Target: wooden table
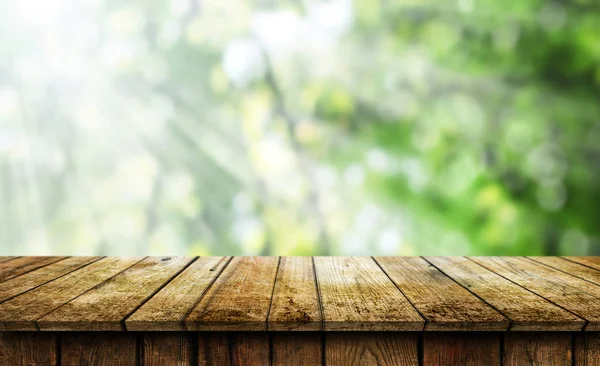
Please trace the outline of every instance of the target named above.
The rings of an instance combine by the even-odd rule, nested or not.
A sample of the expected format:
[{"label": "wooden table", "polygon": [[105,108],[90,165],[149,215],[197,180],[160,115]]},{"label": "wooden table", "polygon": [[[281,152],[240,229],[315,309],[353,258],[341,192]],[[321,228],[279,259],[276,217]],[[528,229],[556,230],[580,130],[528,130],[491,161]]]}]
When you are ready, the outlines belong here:
[{"label": "wooden table", "polygon": [[528,364],[581,365],[600,365],[600,257],[229,257],[0,257],[0,365],[7,365],[147,365],[320,365],[524,365]]}]

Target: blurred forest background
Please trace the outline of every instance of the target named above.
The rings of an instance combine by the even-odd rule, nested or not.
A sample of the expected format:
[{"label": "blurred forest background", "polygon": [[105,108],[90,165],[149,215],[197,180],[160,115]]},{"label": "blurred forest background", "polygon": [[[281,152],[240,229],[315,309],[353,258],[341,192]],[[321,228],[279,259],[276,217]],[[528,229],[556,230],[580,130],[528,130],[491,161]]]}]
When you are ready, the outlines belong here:
[{"label": "blurred forest background", "polygon": [[328,1],[292,0],[4,0],[0,2],[0,254],[103,254],[122,255],[145,254],[194,255],[218,254],[335,255],[517,255],[600,254],[600,4],[595,0],[332,0]]}]

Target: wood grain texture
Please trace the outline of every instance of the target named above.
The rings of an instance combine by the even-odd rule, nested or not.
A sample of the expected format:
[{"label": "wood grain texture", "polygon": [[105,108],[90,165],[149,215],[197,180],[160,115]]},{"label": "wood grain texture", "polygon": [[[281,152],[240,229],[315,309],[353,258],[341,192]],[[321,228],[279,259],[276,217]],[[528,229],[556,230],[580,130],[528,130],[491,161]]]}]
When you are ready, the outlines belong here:
[{"label": "wood grain texture", "polygon": [[574,353],[575,365],[580,366],[600,366],[600,333],[580,333],[574,335]]},{"label": "wood grain texture", "polygon": [[314,257],[315,267],[321,300],[323,308],[324,329],[328,331],[343,330],[398,330],[417,331],[423,329],[424,320],[373,260],[368,257]]},{"label": "wood grain texture", "polygon": [[192,342],[196,340],[191,333],[183,332],[147,332],[143,334],[143,339],[141,359],[141,364],[151,366],[183,366],[192,365],[193,357]]},{"label": "wood grain texture", "polygon": [[169,283],[129,317],[125,323],[127,330],[134,331],[170,331],[185,330],[184,320],[186,316],[198,302],[204,293],[227,264],[230,257],[200,257]]},{"label": "wood grain texture", "polygon": [[325,351],[326,365],[331,366],[359,365],[363,366],[410,365],[418,365],[418,336],[414,333],[384,332],[332,332],[326,334]]},{"label": "wood grain texture", "polygon": [[431,331],[446,330],[484,330],[488,331],[508,329],[510,321],[501,314],[458,284],[420,257],[375,257],[376,260],[412,303],[427,320],[425,330]]},{"label": "wood grain texture", "polygon": [[565,256],[564,259],[578,263],[595,269],[600,271],[600,256]]},{"label": "wood grain texture", "polygon": [[198,336],[198,361],[200,366],[265,366],[270,365],[270,353],[269,338],[266,332],[238,332],[234,333],[216,332],[200,333]]},{"label": "wood grain texture", "polygon": [[201,330],[224,331],[228,330],[245,331],[257,331],[266,330],[267,319],[278,263],[278,257],[235,257],[210,288],[186,319],[185,324],[187,330]]},{"label": "wood grain texture", "polygon": [[518,284],[589,321],[585,330],[594,331],[600,330],[600,286],[593,284],[570,275],[524,258],[516,257],[471,257],[470,259],[506,278]]},{"label": "wood grain texture", "polygon": [[19,257],[15,256],[0,256],[0,263],[6,262],[17,258]]},{"label": "wood grain texture", "polygon": [[65,330],[80,331],[91,330],[98,331],[123,330],[123,320],[148,298],[193,260],[193,258],[183,257],[148,257],[89,291],[67,303],[36,321],[41,330]]},{"label": "wood grain texture", "polygon": [[571,366],[573,361],[572,356],[572,335],[569,333],[544,333],[538,332],[534,333],[524,332],[511,332],[504,335],[504,355],[503,360],[505,366],[534,365],[552,365]]},{"label": "wood grain texture", "polygon": [[108,365],[121,366],[135,366],[138,358],[136,335],[131,333],[84,333],[79,332],[71,333],[61,334],[61,366],[101,366]]},{"label": "wood grain texture", "polygon": [[595,269],[578,263],[573,262],[563,258],[557,257],[551,257],[545,256],[543,257],[527,257],[527,258],[536,262],[541,263],[556,269],[560,270],[569,274],[599,285],[600,285],[600,270]]},{"label": "wood grain texture", "polygon": [[582,330],[585,324],[584,320],[515,284],[493,272],[463,257],[429,257],[424,258],[450,277],[512,320],[511,330],[516,331],[577,331]]},{"label": "wood grain texture", "polygon": [[458,365],[465,366],[490,366],[501,365],[501,355],[500,334],[489,332],[474,332],[454,333],[426,332],[423,336],[423,365],[452,366]]},{"label": "wood grain texture", "polygon": [[269,330],[280,331],[298,330],[311,331],[316,331],[321,330],[322,320],[312,259],[311,257],[281,257],[280,263],[272,299],[271,309],[269,314],[268,325]]},{"label": "wood grain texture", "polygon": [[78,296],[140,261],[144,257],[131,257],[127,258],[109,257],[86,266],[48,283],[0,304],[0,330],[37,330],[35,321]]},{"label": "wood grain texture", "polygon": [[36,269],[61,260],[67,257],[54,257],[52,256],[48,257],[40,256],[38,257],[20,257],[0,263],[0,282],[5,281],[23,274]]},{"label": "wood grain texture", "polygon": [[57,342],[55,334],[47,334],[36,332],[0,332],[0,365],[15,366],[22,366],[39,365],[52,366],[57,364]]},{"label": "wood grain texture", "polygon": [[322,357],[323,353],[323,337],[321,333],[309,332],[278,332],[272,335],[272,347],[271,351],[272,357],[272,365],[283,366],[323,365],[323,361]]},{"label": "wood grain texture", "polygon": [[30,290],[44,284],[102,258],[103,257],[70,257],[65,259],[21,275],[1,283],[0,284],[0,302]]}]

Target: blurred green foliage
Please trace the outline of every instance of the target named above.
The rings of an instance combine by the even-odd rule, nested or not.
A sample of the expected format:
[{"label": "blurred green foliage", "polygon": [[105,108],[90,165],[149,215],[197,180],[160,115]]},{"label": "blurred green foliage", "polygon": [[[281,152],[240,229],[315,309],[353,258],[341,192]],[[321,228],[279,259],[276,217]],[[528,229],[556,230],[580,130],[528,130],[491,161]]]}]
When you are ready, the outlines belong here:
[{"label": "blurred green foliage", "polygon": [[0,246],[1,254],[270,254],[293,255],[328,254],[369,255],[600,255],[600,6],[594,1],[396,0],[262,1],[204,0],[140,1],[8,0],[0,5]]}]

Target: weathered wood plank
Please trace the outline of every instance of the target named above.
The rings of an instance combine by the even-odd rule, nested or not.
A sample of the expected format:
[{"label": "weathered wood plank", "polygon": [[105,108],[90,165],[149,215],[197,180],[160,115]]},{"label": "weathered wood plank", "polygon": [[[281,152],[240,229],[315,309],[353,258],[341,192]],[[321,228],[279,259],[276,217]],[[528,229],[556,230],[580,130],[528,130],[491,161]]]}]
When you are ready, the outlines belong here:
[{"label": "weathered wood plank", "polygon": [[565,256],[564,259],[578,263],[595,269],[600,271],[600,256],[588,256],[584,257],[580,256]]},{"label": "weathered wood plank", "polygon": [[89,291],[60,307],[37,321],[40,330],[67,330],[78,331],[91,330],[98,331],[123,330],[123,320],[155,292],[192,261],[194,258],[182,257],[148,257]]},{"label": "weathered wood plank", "polygon": [[325,351],[326,365],[331,366],[360,365],[363,366],[409,365],[414,366],[418,365],[418,335],[414,333],[384,332],[333,332],[331,333],[326,333]]},{"label": "weathered wood plank", "polygon": [[195,339],[192,337],[192,333],[186,332],[147,332],[143,334],[143,341],[141,359],[141,364],[151,366],[162,366],[173,365],[182,366],[193,365],[193,356],[192,343]]},{"label": "weathered wood plank", "polygon": [[0,263],[6,262],[17,258],[19,257],[15,256],[0,256]]},{"label": "weathered wood plank", "polygon": [[102,258],[103,257],[70,257],[65,259],[40,268],[11,279],[4,282],[0,283],[0,302],[30,290],[71,272]]},{"label": "weathered wood plank", "polygon": [[510,330],[517,331],[580,331],[585,324],[584,320],[515,284],[493,272],[463,257],[428,257],[424,258],[437,267],[447,275],[494,307],[513,321]]},{"label": "weathered wood plank", "polygon": [[0,263],[0,282],[2,282],[52,263],[65,259],[67,257],[42,256],[38,257],[20,257]]},{"label": "weathered wood plank", "polygon": [[86,333],[79,332],[75,333],[67,333],[61,335],[61,365],[66,366],[93,365],[101,366],[102,365],[136,365],[139,355],[138,356],[136,335],[131,333]]},{"label": "weathered wood plank", "polygon": [[574,335],[574,353],[575,365],[580,366],[600,366],[600,333],[580,333]]},{"label": "weathered wood plank", "polygon": [[493,332],[456,333],[438,332],[426,332],[423,336],[423,365],[452,366],[458,365],[465,366],[488,366],[501,365],[501,351],[500,334]]},{"label": "weathered wood plank", "polygon": [[184,320],[186,316],[198,302],[204,293],[227,264],[230,257],[200,257],[169,283],[129,317],[125,323],[127,330],[136,331],[170,331],[185,330]]},{"label": "weathered wood plank", "polygon": [[600,286],[600,270],[595,269],[564,259],[560,257],[546,257],[527,257],[527,258],[536,262],[541,263],[569,274],[594,283]]},{"label": "weathered wood plank", "polygon": [[585,330],[594,331],[600,330],[600,286],[593,284],[570,275],[524,258],[516,257],[471,257],[470,259],[529,290],[541,296],[589,321]]},{"label": "weathered wood plank", "polygon": [[270,352],[269,339],[266,332],[238,332],[234,333],[214,332],[208,333],[199,333],[198,340],[198,357],[199,365],[204,366],[235,366],[239,365],[250,366],[266,366],[270,365]]},{"label": "weathered wood plank", "polygon": [[46,284],[4,302],[0,304],[0,330],[37,330],[35,321],[69,301],[140,261],[144,257],[131,257],[127,258],[109,257],[86,266]]},{"label": "weathered wood plank", "polygon": [[41,365],[53,366],[57,364],[57,342],[55,334],[47,334],[36,332],[0,332],[0,365],[20,366]]},{"label": "weathered wood plank", "polygon": [[235,257],[216,280],[197,305],[185,320],[187,330],[202,330],[223,331],[227,330],[246,331],[255,331],[266,330],[266,324],[278,263],[278,257]]},{"label": "weathered wood plank", "polygon": [[510,321],[497,311],[461,286],[420,257],[376,257],[375,259],[398,287],[427,320],[425,330],[431,331],[442,330],[484,330],[488,331],[508,329]]},{"label": "weathered wood plank", "polygon": [[272,342],[272,365],[281,366],[323,365],[323,361],[322,357],[323,353],[323,338],[321,333],[309,332],[278,332],[273,335]]},{"label": "weathered wood plank", "polygon": [[400,330],[415,331],[423,329],[424,321],[415,309],[370,257],[314,257],[315,268],[323,310],[324,329],[329,331],[342,330]]},{"label": "weathered wood plank", "polygon": [[268,325],[269,330],[282,331],[296,330],[313,331],[321,330],[322,320],[312,259],[311,257],[281,257],[280,263],[274,290],[271,307],[269,314]]},{"label": "weathered wood plank", "polygon": [[560,333],[538,332],[534,333],[524,332],[512,332],[504,334],[504,351],[503,364],[507,366],[532,365],[557,365],[572,366],[572,335],[569,333]]}]

